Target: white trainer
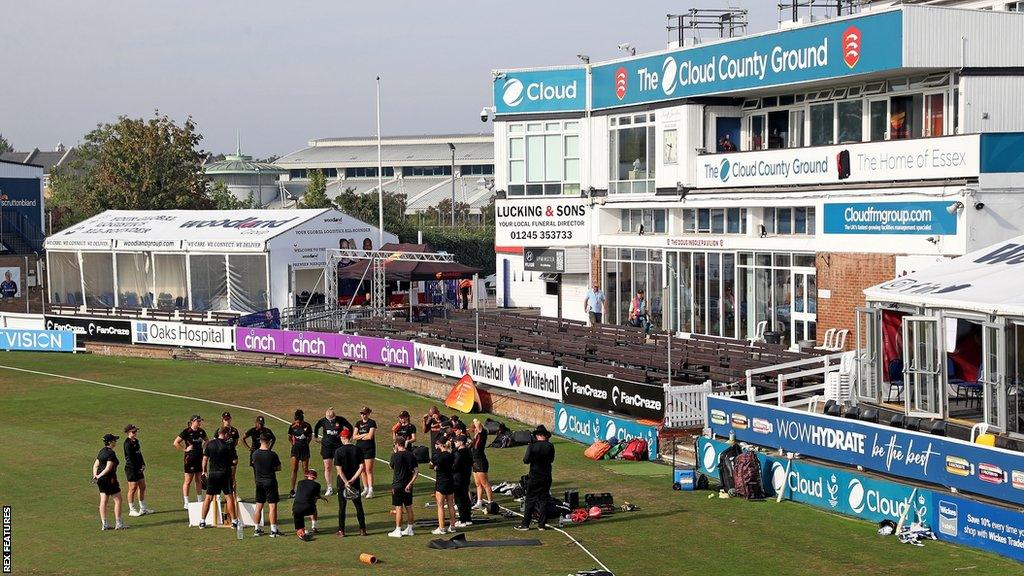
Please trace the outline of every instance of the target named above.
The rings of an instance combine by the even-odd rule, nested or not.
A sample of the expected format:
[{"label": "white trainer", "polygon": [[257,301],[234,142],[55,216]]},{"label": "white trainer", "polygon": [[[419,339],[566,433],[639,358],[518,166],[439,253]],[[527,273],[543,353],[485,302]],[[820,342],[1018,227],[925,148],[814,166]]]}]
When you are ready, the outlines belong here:
[{"label": "white trainer", "polygon": [[387,534],[387,536],[395,538],[399,538],[403,536],[403,531],[399,528],[397,528]]},{"label": "white trainer", "polygon": [[455,533],[456,531],[455,527],[453,526],[449,526],[447,529],[447,533]]},{"label": "white trainer", "polygon": [[471,521],[466,522],[458,521],[454,524],[456,528],[464,528],[472,525]]},{"label": "white trainer", "polygon": [[402,532],[403,537],[404,536],[414,536],[413,526],[412,525],[408,525]]},{"label": "white trainer", "polygon": [[134,508],[130,508],[130,510],[128,514],[129,517],[138,517],[143,515],[144,514],[140,511]]},{"label": "white trainer", "polygon": [[447,533],[447,532],[444,528],[438,527],[431,531],[432,534],[437,535],[442,535]]},{"label": "white trainer", "polygon": [[328,497],[334,494],[333,487],[331,487],[329,486],[325,492],[323,496]]}]

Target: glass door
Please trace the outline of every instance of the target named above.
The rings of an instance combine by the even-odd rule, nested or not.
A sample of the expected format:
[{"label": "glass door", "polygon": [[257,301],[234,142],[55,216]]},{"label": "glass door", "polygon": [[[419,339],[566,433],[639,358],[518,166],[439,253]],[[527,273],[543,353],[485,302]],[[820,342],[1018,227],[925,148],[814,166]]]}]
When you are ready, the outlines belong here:
[{"label": "glass door", "polygon": [[904,382],[906,387],[905,408],[907,415],[930,418],[942,418],[944,410],[944,340],[938,317],[907,316],[903,319],[902,332],[904,352]]},{"label": "glass door", "polygon": [[750,116],[748,150],[760,150],[764,149],[766,142],[766,130],[767,128],[766,115],[762,114]]},{"label": "glass door", "polygon": [[941,136],[945,134],[945,93],[934,93],[924,95],[925,117],[924,136]]},{"label": "glass door", "polygon": [[883,141],[887,139],[888,133],[889,118],[888,109],[888,98],[884,97],[869,101],[869,117],[868,121],[869,125],[869,141]]},{"label": "glass door", "polygon": [[1003,325],[994,323],[983,323],[982,328],[982,362],[978,378],[983,387],[984,411],[984,421],[992,427],[1002,430],[1006,430],[1006,403],[1005,376],[1006,370],[1005,333]]},{"label": "glass door", "polygon": [[816,277],[816,270],[812,268],[806,268],[794,267],[791,298],[792,307],[791,314],[791,324],[790,331],[792,335],[792,344],[797,344],[802,340],[816,340],[816,298],[817,294]]},{"label": "glass door", "polygon": [[804,147],[804,109],[789,110],[789,132],[787,136],[787,147],[792,148]]},{"label": "glass door", "polygon": [[880,401],[880,388],[879,383],[880,377],[879,358],[881,351],[880,335],[880,315],[878,309],[859,308],[855,309],[856,324],[855,342],[856,350],[856,366],[857,374],[855,388],[858,399],[875,402]]}]

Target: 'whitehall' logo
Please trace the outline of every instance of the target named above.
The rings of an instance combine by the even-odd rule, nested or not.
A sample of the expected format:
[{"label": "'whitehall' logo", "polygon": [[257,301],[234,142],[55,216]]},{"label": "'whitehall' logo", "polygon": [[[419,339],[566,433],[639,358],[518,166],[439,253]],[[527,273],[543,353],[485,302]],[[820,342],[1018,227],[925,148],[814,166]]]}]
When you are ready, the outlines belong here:
[{"label": "'whitehall' logo", "polygon": [[722,182],[727,182],[730,175],[729,171],[731,166],[728,159],[723,159],[720,168],[720,177]]},{"label": "'whitehall' logo", "polygon": [[618,100],[623,100],[627,92],[627,71],[625,67],[620,67],[615,74],[615,93]]},{"label": "'whitehall' logo", "polygon": [[844,31],[842,41],[844,61],[849,68],[854,68],[859,61],[862,47],[862,35],[860,30],[855,26],[850,26]]},{"label": "'whitehall' logo", "polygon": [[518,106],[523,100],[525,92],[522,82],[519,79],[513,78],[505,81],[502,97],[503,101],[507,106],[512,107]]}]

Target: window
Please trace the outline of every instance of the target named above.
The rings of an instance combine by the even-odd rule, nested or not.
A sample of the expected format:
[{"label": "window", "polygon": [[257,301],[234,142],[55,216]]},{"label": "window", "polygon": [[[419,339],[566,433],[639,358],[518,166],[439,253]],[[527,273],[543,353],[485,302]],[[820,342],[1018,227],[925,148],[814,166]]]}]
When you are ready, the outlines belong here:
[{"label": "window", "polygon": [[1020,12],[1024,12],[1024,2],[1018,1],[1013,2],[1008,2],[1005,7],[1006,11]]},{"label": "window", "polygon": [[885,98],[869,101],[869,141],[881,141],[886,139],[888,127],[888,102]]},{"label": "window", "polygon": [[763,209],[763,224],[768,235],[815,235],[815,207],[773,207]]},{"label": "window", "polygon": [[863,124],[862,120],[863,104],[860,99],[837,102],[837,111],[839,130],[839,143],[861,142],[863,133]]},{"label": "window", "polygon": [[765,133],[766,127],[766,117],[762,114],[750,116],[750,129],[747,150],[763,150],[766,137]]},{"label": "window", "polygon": [[890,98],[889,115],[890,140],[921,137],[922,133],[921,113],[923,104],[923,98],[921,94],[900,96]]},{"label": "window", "polygon": [[810,145],[814,146],[832,144],[834,140],[834,103],[828,103],[826,104],[810,105]]},{"label": "window", "polygon": [[291,179],[303,179],[307,178],[307,174],[306,169],[289,169],[289,175]]},{"label": "window", "polygon": [[610,144],[610,180],[609,192],[615,194],[642,194],[654,192],[654,137],[653,114],[642,114],[629,117],[619,117],[617,123],[609,130]]},{"label": "window", "polygon": [[665,129],[663,136],[663,149],[664,165],[677,164],[678,160],[677,151],[677,129]]},{"label": "window", "polygon": [[925,108],[924,112],[926,120],[925,125],[925,136],[942,136],[944,133],[944,94],[940,93],[926,95],[924,98]]},{"label": "window", "polygon": [[769,112],[768,117],[767,149],[777,149],[787,147],[787,140],[789,129],[789,119],[790,115],[788,111],[783,110]]},{"label": "window", "polygon": [[667,231],[667,210],[663,209],[622,209],[620,216],[620,232],[639,234],[642,226],[643,234],[647,235],[654,234],[665,234]]},{"label": "window", "polygon": [[747,208],[734,208],[714,209],[702,208],[700,209],[682,209],[682,233],[715,234],[747,234]]},{"label": "window", "polygon": [[579,122],[564,122],[565,132],[561,122],[531,123],[525,125],[526,134],[522,136],[523,124],[510,124],[509,153],[509,195],[543,195],[580,194],[580,150],[579,135],[574,133],[579,127]]},{"label": "window", "polygon": [[[355,167],[353,168],[345,168],[345,174],[346,178],[377,178],[377,167]],[[384,177],[394,177],[394,167],[383,167],[383,173]],[[415,170],[412,168],[407,168],[404,170],[408,171]]]},{"label": "window", "polygon": [[462,176],[489,176],[494,174],[494,165],[486,164],[484,165],[464,165],[459,167],[459,170]]},{"label": "window", "polygon": [[[441,166],[408,167],[404,169],[404,176],[451,176],[451,165],[444,165]],[[373,176],[376,177],[376,171],[374,168]]]},{"label": "window", "polygon": [[788,137],[788,147],[800,147],[804,146],[804,109],[789,110],[789,123],[790,131]]}]

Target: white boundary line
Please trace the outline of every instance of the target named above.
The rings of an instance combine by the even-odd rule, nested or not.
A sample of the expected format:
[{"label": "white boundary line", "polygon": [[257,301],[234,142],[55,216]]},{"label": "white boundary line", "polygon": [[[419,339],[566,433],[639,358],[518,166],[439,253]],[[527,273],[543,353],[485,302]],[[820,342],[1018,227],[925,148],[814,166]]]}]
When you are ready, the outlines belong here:
[{"label": "white boundary line", "polygon": [[[212,400],[152,390],[118,385],[75,377],[1,365],[0,369],[4,369],[14,371],[64,379],[127,391],[151,394],[174,398],[214,404],[253,412],[264,415],[286,424],[290,424],[290,422],[267,412],[251,407]],[[602,568],[606,571],[611,572],[599,559],[570,534],[558,527],[550,526],[550,528],[562,534],[582,550]],[[520,513],[499,505],[500,508],[520,517],[524,516]],[[380,458],[375,459],[380,462],[389,464],[389,461]],[[437,479],[425,474],[420,475],[432,480]]]}]

